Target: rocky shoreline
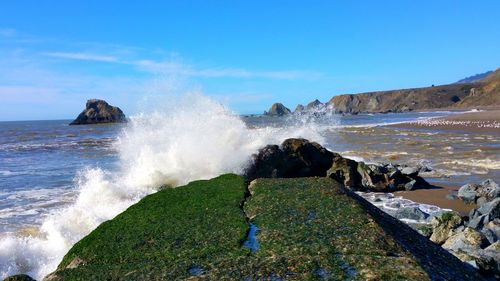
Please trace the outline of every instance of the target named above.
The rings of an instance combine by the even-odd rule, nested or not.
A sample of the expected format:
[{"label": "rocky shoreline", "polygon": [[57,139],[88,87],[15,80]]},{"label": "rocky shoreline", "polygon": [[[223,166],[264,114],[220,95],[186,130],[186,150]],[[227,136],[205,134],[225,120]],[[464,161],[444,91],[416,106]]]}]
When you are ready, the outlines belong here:
[{"label": "rocky shoreline", "polygon": [[[426,166],[413,167],[384,164],[369,164],[349,159],[330,151],[318,144],[304,139],[287,139],[280,145],[269,145],[259,150],[243,177],[223,176],[218,180],[227,193],[205,194],[205,181],[195,182],[187,194],[182,187],[173,189],[167,188],[147,197],[111,221],[103,224],[71,249],[55,273],[49,275],[43,280],[56,280],[89,278],[130,276],[135,278],[160,276],[185,279],[218,278],[232,276],[228,268],[250,263],[251,271],[239,277],[252,276],[249,280],[275,277],[279,280],[298,280],[290,272],[299,276],[315,276],[321,280],[326,276],[349,278],[399,280],[414,278],[421,280],[477,280],[499,278],[500,188],[492,181],[462,187],[456,195],[459,199],[479,205],[467,217],[451,211],[420,205],[410,201],[394,200],[393,191],[423,189],[431,186],[418,174],[430,170]],[[182,248],[182,258],[173,258],[176,272],[167,273],[151,268],[151,272],[144,272],[130,264],[119,265],[119,261],[132,258],[135,243],[141,247],[141,256],[158,255],[147,251],[158,251],[157,240],[165,239],[165,245],[173,245],[185,234],[166,231],[163,238],[155,235],[156,231],[144,230],[147,237],[140,238],[143,228],[128,233],[128,227],[159,228],[148,218],[162,214],[175,214],[177,227],[190,233],[200,231],[198,241],[202,245],[199,251],[222,251],[212,244],[217,238],[210,234],[213,228],[206,223],[197,224],[182,220],[183,213],[190,212],[182,200],[190,200],[189,206],[200,208],[200,218],[208,216],[216,221],[225,216],[226,220],[217,231],[234,231],[241,234],[241,219],[236,216],[243,209],[249,229],[254,225],[253,238],[261,246],[249,252],[258,260],[240,258],[241,249],[234,248],[229,240],[221,241],[242,264],[230,266],[224,255],[217,261],[206,263],[203,259],[190,256],[189,249]],[[260,255],[281,255],[290,262],[296,258],[293,250],[278,245],[290,229],[277,228],[272,230],[275,222],[285,220],[288,227],[298,227],[296,235],[317,239],[319,244],[325,243],[317,231],[328,227],[322,212],[336,212],[334,230],[346,227],[346,237],[333,235],[332,239],[348,243],[335,250],[342,254],[325,254],[325,259],[333,259],[346,266],[324,264],[314,268],[293,269],[272,263],[261,268],[263,261],[258,261]],[[367,256],[361,260],[344,257],[344,251],[359,242],[355,231],[365,232],[374,230],[363,225],[362,217],[368,215],[373,227],[381,227],[379,234],[399,245],[391,250],[385,249],[398,257],[404,256],[395,248],[402,247],[412,254],[405,258],[412,263],[412,269],[401,276],[392,270],[398,266],[378,268],[375,257]],[[290,236],[285,244],[306,249],[311,248],[296,236]],[[237,206],[227,202],[220,206],[209,203],[217,195],[223,200],[239,200]],[[251,184],[244,193],[240,188],[233,190],[225,182],[232,182],[238,186],[244,181]],[[304,227],[315,221],[323,226],[310,233]],[[350,219],[344,217],[359,205],[366,213],[360,211]],[[355,201],[340,201],[340,194],[346,194]],[[377,236],[363,247],[376,247]],[[294,266],[302,267],[312,261],[298,261]],[[222,205],[235,209],[218,213]],[[157,211],[160,206],[171,206],[172,210]],[[114,254],[111,249],[131,249],[120,254],[120,250]],[[347,226],[356,222],[355,230]],[[136,210],[137,215],[131,216],[130,210]],[[247,244],[244,238],[239,243],[243,246]],[[148,223],[133,224],[146,219]],[[115,234],[109,235],[111,226]],[[232,235],[220,234],[228,239]],[[116,247],[105,243],[118,243]],[[262,219],[268,213],[269,219]],[[328,208],[321,211],[316,208]],[[239,226],[233,229],[229,225]]]}]

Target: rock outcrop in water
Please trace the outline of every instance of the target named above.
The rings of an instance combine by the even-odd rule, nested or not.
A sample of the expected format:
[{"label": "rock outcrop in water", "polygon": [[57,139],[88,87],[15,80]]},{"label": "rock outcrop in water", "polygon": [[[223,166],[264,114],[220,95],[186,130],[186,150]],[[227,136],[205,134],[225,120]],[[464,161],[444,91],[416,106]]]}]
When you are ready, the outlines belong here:
[{"label": "rock outcrop in water", "polygon": [[290,109],[289,109],[282,104],[280,103],[276,103],[272,105],[268,111],[264,112],[264,115],[273,116],[282,116],[286,115],[291,114],[291,113]]},{"label": "rock outcrop in water", "polygon": [[92,99],[87,101],[86,107],[70,125],[100,124],[105,123],[121,123],[128,122],[125,115],[120,108],[113,106],[109,105],[106,101],[97,99]]},{"label": "rock outcrop in water", "polygon": [[253,156],[253,164],[247,169],[246,174],[247,179],[252,180],[258,178],[278,178],[307,177],[318,176],[322,177],[326,176],[326,172],[332,165],[334,154],[317,143],[302,139],[287,139],[280,146],[276,145],[268,145],[260,150],[257,154]]},{"label": "rock outcrop in water", "polygon": [[354,190],[366,190],[386,192],[400,190],[410,190],[429,187],[429,184],[422,178],[418,176],[419,169],[410,167],[401,167],[390,165],[367,164],[342,157],[341,155],[329,151],[317,143],[302,139],[287,139],[280,146],[276,145],[269,145],[261,149],[257,154],[253,156],[253,163],[247,170],[246,175],[249,180],[261,177],[270,178],[286,178],[295,177],[328,176],[343,183],[348,187]]}]

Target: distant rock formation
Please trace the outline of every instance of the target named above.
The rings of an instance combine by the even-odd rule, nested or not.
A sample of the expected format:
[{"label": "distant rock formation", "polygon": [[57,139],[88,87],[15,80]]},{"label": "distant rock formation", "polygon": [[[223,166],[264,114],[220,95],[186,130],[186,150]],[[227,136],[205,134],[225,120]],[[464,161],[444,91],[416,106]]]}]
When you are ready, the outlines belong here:
[{"label": "distant rock formation", "polygon": [[98,124],[105,123],[121,123],[128,122],[125,115],[120,108],[109,105],[106,101],[97,99],[91,99],[86,102],[86,107],[78,116],[75,120],[70,123],[70,125]]},{"label": "distant rock formation", "polygon": [[496,107],[500,106],[500,68],[493,72],[488,72],[470,77],[453,84],[427,87],[351,94],[346,94],[334,96],[327,103],[322,103],[317,99],[305,106],[299,104],[294,113],[300,114],[308,112],[312,112],[318,109],[332,110],[336,113],[345,113],[350,114],[369,113],[405,112],[419,110],[426,110],[442,108],[464,108],[487,107]]},{"label": "distant rock formation", "polygon": [[264,115],[273,116],[280,116],[287,115],[291,113],[290,109],[289,109],[282,104],[280,103],[274,103],[270,108],[268,111],[264,112]]}]

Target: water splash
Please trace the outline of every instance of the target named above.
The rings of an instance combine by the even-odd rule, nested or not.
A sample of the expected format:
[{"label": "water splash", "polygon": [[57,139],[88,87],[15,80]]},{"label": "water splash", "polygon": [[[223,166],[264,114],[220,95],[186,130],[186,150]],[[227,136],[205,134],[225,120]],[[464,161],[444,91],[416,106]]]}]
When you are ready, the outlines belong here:
[{"label": "water splash", "polygon": [[19,273],[26,273],[38,279],[53,271],[71,246],[93,230],[101,223],[112,218],[143,197],[156,191],[157,186],[167,184],[174,186],[181,185],[197,179],[206,179],[228,172],[241,173],[250,160],[250,156],[263,146],[270,143],[280,143],[287,137],[302,137],[322,143],[324,141],[317,126],[310,119],[279,127],[264,127],[249,129],[238,116],[213,100],[200,94],[187,94],[155,107],[149,111],[132,117],[130,122],[120,135],[115,144],[119,155],[119,170],[106,170],[98,167],[88,168],[79,172],[75,179],[75,186],[78,194],[73,204],[50,213],[41,225],[37,234],[24,237],[6,233],[0,239],[0,278]]}]

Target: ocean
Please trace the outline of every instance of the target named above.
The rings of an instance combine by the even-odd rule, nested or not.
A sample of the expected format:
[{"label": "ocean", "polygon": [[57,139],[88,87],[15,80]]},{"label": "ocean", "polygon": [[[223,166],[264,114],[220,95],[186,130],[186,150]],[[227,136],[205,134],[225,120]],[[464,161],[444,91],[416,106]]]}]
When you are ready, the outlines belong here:
[{"label": "ocean", "polygon": [[278,144],[287,137],[302,137],[316,141],[329,149],[352,159],[378,163],[425,164],[434,170],[425,178],[434,184],[450,184],[458,186],[467,183],[477,183],[489,177],[500,183],[500,140],[497,135],[426,129],[403,129],[392,125],[415,120],[445,116],[456,112],[426,112],[348,115],[314,114],[290,117],[239,116],[218,103],[202,96],[192,96],[167,110],[158,110],[135,115],[128,124],[69,126],[69,120],[0,122],[0,278],[17,273],[27,273],[39,279],[54,270],[70,247],[104,221],[109,220],[145,196],[156,191],[160,185],[178,186],[193,180],[210,178],[228,172],[241,173],[250,161],[250,156],[266,144]]}]

